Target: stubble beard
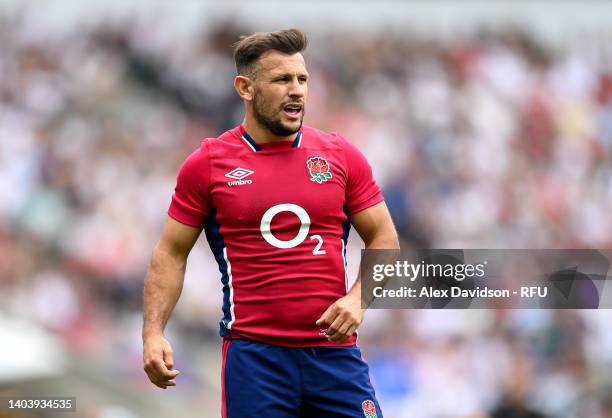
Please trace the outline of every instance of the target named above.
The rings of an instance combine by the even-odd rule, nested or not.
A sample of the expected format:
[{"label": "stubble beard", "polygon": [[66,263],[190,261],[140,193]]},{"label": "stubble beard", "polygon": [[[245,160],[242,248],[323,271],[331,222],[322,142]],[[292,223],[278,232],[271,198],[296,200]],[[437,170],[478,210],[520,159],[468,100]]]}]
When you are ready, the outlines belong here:
[{"label": "stubble beard", "polygon": [[267,104],[261,93],[254,95],[253,110],[253,116],[257,122],[271,132],[274,136],[285,137],[297,133],[301,128],[305,112],[305,108],[303,105],[299,125],[295,128],[284,124],[280,117],[282,110],[282,106],[276,113],[277,116],[270,116],[269,113],[272,113],[270,109],[271,106]]}]

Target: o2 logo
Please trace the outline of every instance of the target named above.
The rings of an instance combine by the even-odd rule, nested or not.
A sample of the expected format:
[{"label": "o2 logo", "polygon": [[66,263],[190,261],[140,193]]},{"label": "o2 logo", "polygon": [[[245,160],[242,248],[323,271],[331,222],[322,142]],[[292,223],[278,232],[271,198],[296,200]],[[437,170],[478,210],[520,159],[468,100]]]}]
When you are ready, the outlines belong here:
[{"label": "o2 logo", "polygon": [[[304,208],[294,204],[284,203],[269,208],[264,214],[261,220],[260,226],[260,230],[263,237],[269,244],[277,248],[286,249],[295,247],[301,244],[305,240],[308,235],[311,223],[310,217]],[[274,236],[271,230],[271,224],[274,217],[278,214],[284,212],[290,212],[296,215],[300,221],[300,227],[296,236],[289,240],[281,240]],[[321,249],[323,243],[323,239],[320,235],[316,234],[309,237],[310,241],[318,241],[312,251],[313,255],[323,255],[327,252]]]}]

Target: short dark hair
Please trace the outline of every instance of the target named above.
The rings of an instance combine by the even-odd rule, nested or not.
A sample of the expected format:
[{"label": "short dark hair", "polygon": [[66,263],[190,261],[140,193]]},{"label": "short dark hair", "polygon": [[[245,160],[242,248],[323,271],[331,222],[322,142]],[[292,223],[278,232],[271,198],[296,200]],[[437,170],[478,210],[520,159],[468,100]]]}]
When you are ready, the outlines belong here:
[{"label": "short dark hair", "polygon": [[257,32],[247,36],[241,36],[239,41],[234,44],[234,58],[238,74],[253,76],[255,71],[254,65],[263,54],[269,51],[273,50],[290,55],[301,52],[306,49],[308,42],[307,36],[301,31],[295,28],[291,28],[272,32]]}]

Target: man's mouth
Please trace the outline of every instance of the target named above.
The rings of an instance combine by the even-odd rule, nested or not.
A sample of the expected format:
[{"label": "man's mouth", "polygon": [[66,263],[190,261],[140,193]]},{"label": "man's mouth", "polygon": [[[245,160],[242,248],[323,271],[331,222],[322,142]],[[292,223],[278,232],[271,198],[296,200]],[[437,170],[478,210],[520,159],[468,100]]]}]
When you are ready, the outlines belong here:
[{"label": "man's mouth", "polygon": [[291,118],[295,119],[299,117],[302,112],[303,108],[303,104],[299,103],[288,103],[290,104],[286,104],[283,108],[284,113]]}]

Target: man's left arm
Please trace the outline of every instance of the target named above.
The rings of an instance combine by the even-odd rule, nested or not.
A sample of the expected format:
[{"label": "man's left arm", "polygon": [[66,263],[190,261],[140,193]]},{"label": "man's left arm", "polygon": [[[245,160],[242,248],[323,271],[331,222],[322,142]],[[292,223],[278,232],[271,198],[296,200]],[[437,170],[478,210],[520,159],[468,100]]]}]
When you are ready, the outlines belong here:
[{"label": "man's left arm", "polygon": [[[363,320],[365,310],[361,306],[361,281],[359,277],[347,295],[339,299],[329,307],[317,321],[317,325],[328,325],[326,333],[330,341],[341,342],[352,336]],[[351,216],[351,222],[363,240],[367,249],[399,249],[399,242],[397,233],[385,202],[383,201]]]}]

